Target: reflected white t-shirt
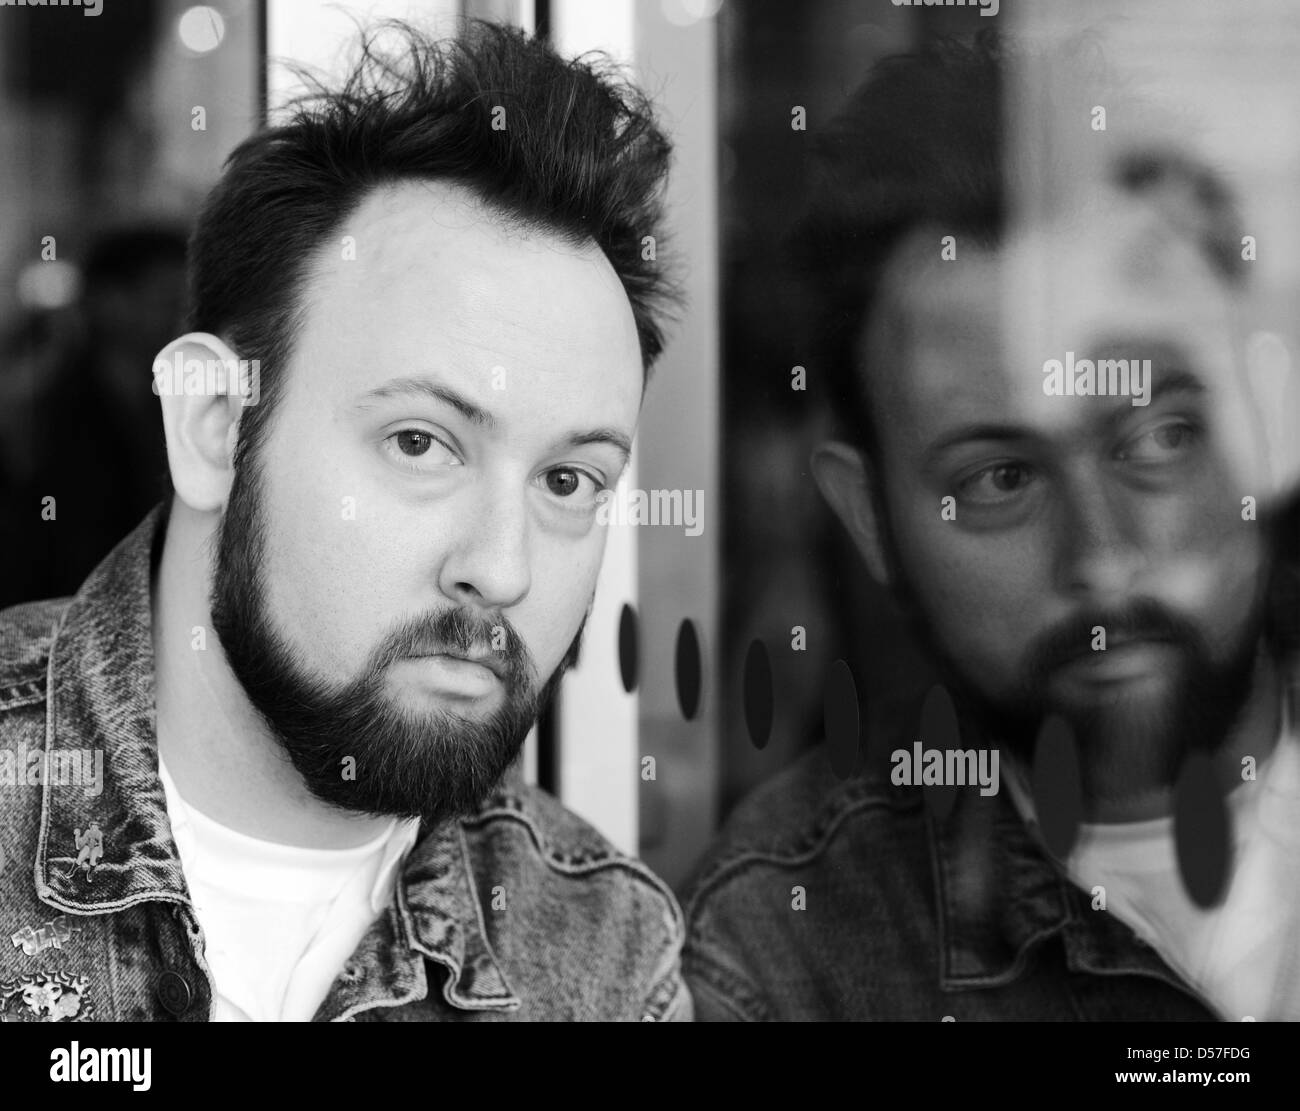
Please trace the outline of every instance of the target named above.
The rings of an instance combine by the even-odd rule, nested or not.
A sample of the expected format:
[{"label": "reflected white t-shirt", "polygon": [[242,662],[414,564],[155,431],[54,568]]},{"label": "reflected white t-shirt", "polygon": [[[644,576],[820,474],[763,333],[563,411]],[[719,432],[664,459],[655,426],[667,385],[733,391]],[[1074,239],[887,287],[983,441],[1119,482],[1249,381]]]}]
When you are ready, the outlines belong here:
[{"label": "reflected white t-shirt", "polygon": [[[1088,894],[1098,885],[1105,889],[1106,909],[1127,924],[1226,1020],[1300,1020],[1300,740],[1284,721],[1280,739],[1253,781],[1245,781],[1227,796],[1234,849],[1225,897],[1220,904],[1203,910],[1190,899],[1182,884],[1176,854],[1172,816],[1141,822],[1082,825],[1065,867],[1073,882]],[[1013,797],[1023,813],[1033,808],[1019,783],[1013,785]]]},{"label": "reflected white t-shirt", "polygon": [[338,974],[370,926],[391,900],[401,863],[418,836],[419,822],[394,820],[384,832],[366,844],[350,849],[311,849],[273,843],[246,836],[217,823],[184,802],[161,759],[159,766],[174,838],[205,942],[205,954],[216,988],[212,1018],[216,1021],[311,1021]]}]

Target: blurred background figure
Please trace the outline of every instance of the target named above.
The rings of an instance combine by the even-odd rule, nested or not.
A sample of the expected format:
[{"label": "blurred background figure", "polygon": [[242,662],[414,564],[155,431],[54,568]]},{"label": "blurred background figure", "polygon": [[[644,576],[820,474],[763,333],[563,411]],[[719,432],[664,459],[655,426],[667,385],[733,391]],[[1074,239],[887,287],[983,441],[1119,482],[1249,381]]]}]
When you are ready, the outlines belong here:
[{"label": "blurred background figure", "polygon": [[0,506],[11,542],[5,545],[0,580],[0,606],[27,599],[71,595],[105,554],[160,500],[166,488],[166,451],[150,374],[154,355],[182,329],[185,292],[185,236],[178,228],[143,226],[107,233],[94,244],[86,260],[79,299],[58,317],[35,312],[23,319],[4,351],[12,378],[33,385],[27,404],[5,406],[3,499]]},{"label": "blurred background figure", "polygon": [[135,0],[101,7],[7,6],[0,8],[0,605],[76,592],[85,576],[159,498],[165,482],[165,455],[151,372],[154,355],[177,331],[183,318],[185,242],[192,213],[229,152],[260,118],[259,5],[253,0],[198,6],[175,0]]}]

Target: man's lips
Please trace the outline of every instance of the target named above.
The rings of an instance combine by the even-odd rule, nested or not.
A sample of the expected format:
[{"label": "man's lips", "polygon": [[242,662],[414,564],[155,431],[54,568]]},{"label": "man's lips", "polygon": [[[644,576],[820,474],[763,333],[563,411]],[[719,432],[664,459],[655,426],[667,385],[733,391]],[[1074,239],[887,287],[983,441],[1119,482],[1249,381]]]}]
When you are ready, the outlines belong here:
[{"label": "man's lips", "polygon": [[1165,644],[1172,643],[1172,638],[1158,634],[1119,634],[1108,636],[1106,643],[1106,650],[1138,644]]},{"label": "man's lips", "polygon": [[409,682],[435,696],[460,701],[476,702],[482,699],[498,697],[505,686],[503,662],[491,655],[471,656],[457,652],[445,651],[437,653],[407,655],[396,661],[395,665],[404,682]]},{"label": "man's lips", "polygon": [[1053,671],[1060,676],[1080,679],[1090,682],[1117,682],[1140,678],[1163,669],[1174,643],[1170,638],[1159,636],[1130,636],[1108,639],[1106,648],[1075,653],[1061,662]]},{"label": "man's lips", "polygon": [[496,653],[489,652],[473,654],[459,652],[452,650],[443,650],[434,652],[421,652],[408,657],[412,659],[440,659],[477,665],[490,671],[499,679],[505,679],[505,668],[501,659]]}]

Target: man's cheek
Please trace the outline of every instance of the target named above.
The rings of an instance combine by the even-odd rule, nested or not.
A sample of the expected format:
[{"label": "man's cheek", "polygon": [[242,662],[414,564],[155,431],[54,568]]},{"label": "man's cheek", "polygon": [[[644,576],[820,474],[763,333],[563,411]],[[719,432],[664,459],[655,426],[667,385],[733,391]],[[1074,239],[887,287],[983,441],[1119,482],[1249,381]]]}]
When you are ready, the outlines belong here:
[{"label": "man's cheek", "polygon": [[575,567],[573,563],[568,564],[567,571],[550,580],[548,592],[537,597],[546,599],[547,617],[538,622],[535,657],[538,667],[545,673],[558,666],[581,629],[589,611],[596,601],[600,566],[599,561],[587,560]]},{"label": "man's cheek", "polygon": [[946,552],[934,546],[920,568],[920,577],[912,578],[915,586],[922,594],[933,624],[941,633],[948,649],[968,658],[972,664],[1013,661],[1031,634],[1022,621],[1031,610],[1030,583],[1002,573],[990,574],[990,562],[961,558],[962,553]]}]

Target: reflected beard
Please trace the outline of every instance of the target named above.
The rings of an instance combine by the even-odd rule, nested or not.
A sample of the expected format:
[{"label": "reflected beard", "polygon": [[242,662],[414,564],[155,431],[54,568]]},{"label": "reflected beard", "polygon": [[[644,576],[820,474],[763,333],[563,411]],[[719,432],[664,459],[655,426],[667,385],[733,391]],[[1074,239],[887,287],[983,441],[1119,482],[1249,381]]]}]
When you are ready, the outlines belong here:
[{"label": "reflected beard", "polygon": [[[1038,733],[1047,715],[1059,714],[1072,729],[1085,775],[1093,785],[1141,782],[1144,787],[1174,785],[1188,753],[1199,751],[1213,755],[1231,743],[1233,727],[1250,697],[1266,621],[1265,591],[1263,585],[1228,654],[1218,661],[1195,626],[1151,599],[1140,599],[1122,608],[1073,616],[1037,637],[1021,655],[1014,683],[1006,693],[991,695],[965,662],[948,651],[887,531],[885,538],[896,597],[918,642],[952,696],[960,717],[979,736],[962,742],[1004,747],[1026,768],[1032,761]],[[1161,639],[1173,655],[1163,692],[1154,697],[1101,696],[1087,704],[1054,696],[1051,685],[1057,671],[1090,646],[1094,626],[1103,626],[1110,641],[1129,637]]]},{"label": "reflected beard", "polygon": [[[1213,756],[1232,742],[1232,729],[1250,696],[1264,624],[1262,606],[1255,607],[1241,626],[1227,656],[1217,661],[1196,627],[1153,600],[1141,598],[1122,608],[1073,618],[1039,636],[1021,658],[1019,692],[996,710],[1021,722],[1059,713],[1068,721],[1096,779],[1106,783],[1133,777],[1150,786],[1173,786],[1189,753],[1198,752]],[[1091,630],[1101,625],[1109,639],[1142,638],[1162,641],[1172,655],[1163,690],[1157,696],[1127,696],[1122,685],[1112,696],[1100,691],[1095,699],[1084,703],[1067,703],[1051,695],[1050,686],[1057,671],[1079,656],[1078,645],[1090,653]],[[1027,759],[1033,750],[1018,753]]]},{"label": "reflected beard", "polygon": [[[227,508],[220,525],[210,601],[213,623],[233,673],[315,799],[340,809],[375,816],[418,818],[430,825],[474,813],[499,784],[519,754],[527,734],[579,652],[581,627],[562,663],[539,691],[530,654],[516,631],[502,615],[490,620],[465,607],[410,620],[387,634],[357,677],[343,684],[312,675],[299,654],[271,624],[262,572],[267,538],[260,508],[260,475],[251,458],[236,473]],[[505,646],[493,654],[501,669],[502,696],[498,706],[478,719],[436,708],[424,710],[401,704],[388,689],[389,666],[398,660],[450,649],[461,652],[488,647],[504,630]]]},{"label": "reflected beard", "polygon": [[[944,648],[929,617],[913,604],[908,615],[916,634],[953,698],[960,715],[973,726],[985,744],[1004,746],[1024,767],[1031,765],[1037,736],[1046,717],[1058,713],[1071,728],[1087,778],[1093,784],[1140,782],[1145,787],[1174,785],[1187,754],[1198,751],[1213,755],[1231,743],[1233,727],[1251,694],[1263,622],[1260,616],[1251,617],[1228,658],[1214,662],[1196,631],[1165,640],[1174,655],[1161,693],[1136,697],[1100,692],[1092,702],[1062,699],[1051,691],[1052,680],[1064,662],[1034,648],[1024,654],[1015,684],[1007,695],[988,695],[966,664]],[[1110,634],[1126,620],[1120,612],[1073,620],[1085,634],[1099,624]],[[1156,603],[1142,602],[1134,609],[1159,608]],[[1151,635],[1135,629],[1134,636]]]}]

